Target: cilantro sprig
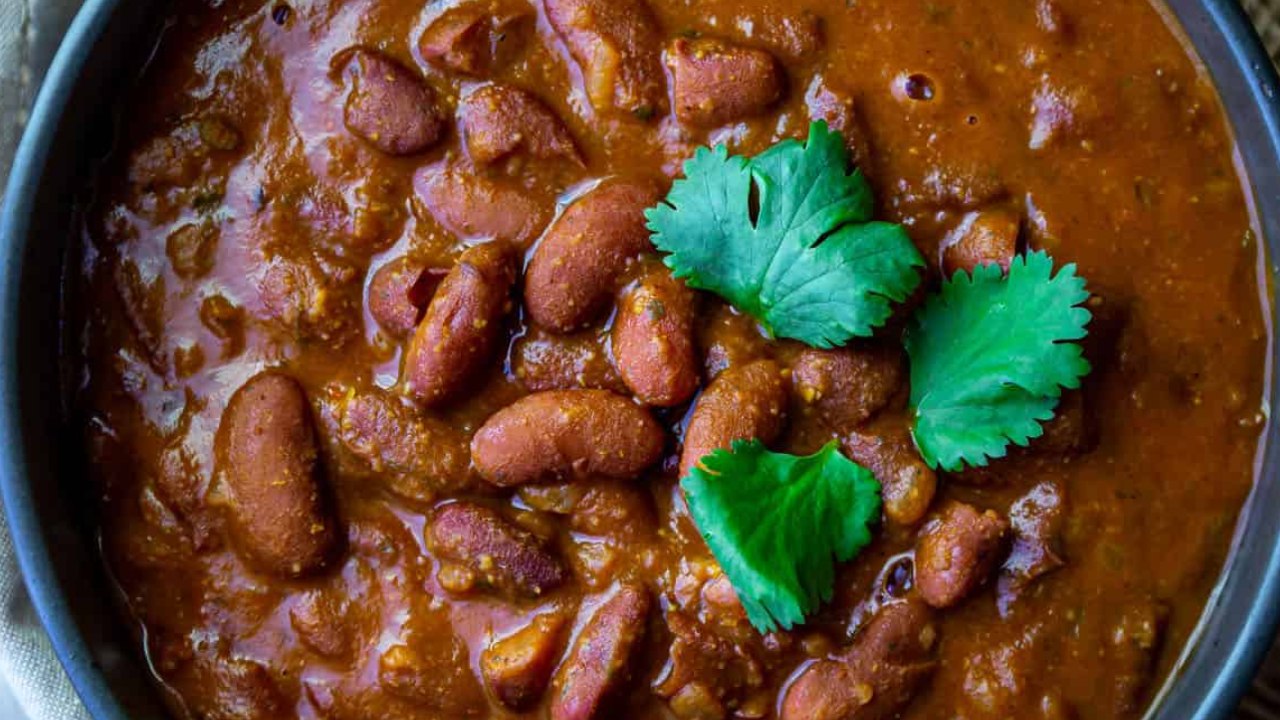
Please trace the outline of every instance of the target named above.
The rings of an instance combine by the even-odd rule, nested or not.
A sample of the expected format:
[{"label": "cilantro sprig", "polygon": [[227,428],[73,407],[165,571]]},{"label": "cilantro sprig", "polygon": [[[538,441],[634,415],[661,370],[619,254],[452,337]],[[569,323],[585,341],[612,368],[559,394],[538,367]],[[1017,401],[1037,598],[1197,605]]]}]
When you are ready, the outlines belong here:
[{"label": "cilantro sprig", "polygon": [[685,178],[675,182],[665,201],[645,212],[655,247],[669,254],[664,262],[691,286],[716,293],[755,318],[773,335],[795,339],[816,347],[837,347],[856,337],[866,336],[889,318],[892,302],[901,302],[918,286],[923,259],[900,225],[872,221],[873,203],[870,187],[859,171],[851,169],[843,137],[820,122],[811,125],[808,141],[785,140],[753,158],[730,155],[724,145],[700,149],[684,165]]},{"label": "cilantro sprig", "polygon": [[910,406],[914,416],[914,439],[928,465],[957,471],[965,465],[985,466],[991,458],[1004,457],[1010,443],[1024,446],[1044,432],[1041,423],[1051,419],[1063,389],[1075,389],[1091,369],[1077,341],[1085,337],[1091,314],[1081,306],[1090,296],[1073,263],[1064,266],[1054,276],[1052,259],[1042,251],[1014,259],[1006,276],[997,265],[980,265],[971,276],[960,271],[918,310],[903,339],[910,358]]},{"label": "cilantro sprig", "polygon": [[733,442],[732,451],[718,450],[708,455],[680,482],[691,513],[702,535],[734,587],[752,625],[762,633],[791,628],[832,597],[836,563],[848,561],[871,541],[871,526],[880,515],[880,486],[870,471],[845,458],[832,442],[812,456],[802,457],[769,451],[757,440]]}]

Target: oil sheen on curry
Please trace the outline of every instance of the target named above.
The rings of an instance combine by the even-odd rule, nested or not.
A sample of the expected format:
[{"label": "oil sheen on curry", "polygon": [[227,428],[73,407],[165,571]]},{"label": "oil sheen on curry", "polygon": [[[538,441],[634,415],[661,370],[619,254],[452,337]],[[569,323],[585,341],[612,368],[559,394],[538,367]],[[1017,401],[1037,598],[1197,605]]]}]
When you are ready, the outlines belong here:
[{"label": "oil sheen on curry", "polygon": [[895,718],[1094,720],[1139,717],[1177,666],[1220,571],[1255,470],[1269,334],[1261,311],[1260,252],[1233,144],[1212,86],[1157,7],[1139,0],[302,0],[172,2],[155,55],[123,103],[118,142],[94,179],[72,284],[77,406],[97,490],[102,544],[122,614],[176,717],[208,720],[505,718],[873,720]]}]

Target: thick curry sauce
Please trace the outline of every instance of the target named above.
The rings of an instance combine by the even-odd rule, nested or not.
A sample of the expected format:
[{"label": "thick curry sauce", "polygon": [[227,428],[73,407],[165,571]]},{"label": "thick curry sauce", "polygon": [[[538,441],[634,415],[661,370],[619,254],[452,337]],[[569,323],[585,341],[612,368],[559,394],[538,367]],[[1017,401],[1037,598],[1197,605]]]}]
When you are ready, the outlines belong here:
[{"label": "thick curry sauce", "polygon": [[[1122,718],[1140,715],[1188,642],[1226,554],[1265,420],[1261,403],[1268,332],[1261,310],[1260,252],[1230,136],[1213,89],[1160,10],[1141,0],[488,0],[437,2],[387,0],[175,1],[155,55],[124,103],[118,147],[94,181],[73,294],[81,372],[77,397],[99,498],[103,552],[137,641],[177,716],[223,720],[490,717],[617,718]],[[926,286],[950,272],[1036,248],[1078,266],[1093,293],[1086,353],[1095,368],[1081,391],[1067,394],[1043,437],[986,469],[934,474],[906,435],[901,319],[845,350],[821,351],[767,338],[748,317],[676,281],[656,262],[640,212],[660,199],[696,147],[720,143],[746,155],[807,132],[813,119],[839,130],[875,191],[879,217],[903,224],[928,261]],[[834,600],[801,627],[760,636],[692,524],[676,481],[703,453],[746,435],[793,453],[811,452],[832,438],[884,484],[884,516],[871,547],[839,571]]]}]

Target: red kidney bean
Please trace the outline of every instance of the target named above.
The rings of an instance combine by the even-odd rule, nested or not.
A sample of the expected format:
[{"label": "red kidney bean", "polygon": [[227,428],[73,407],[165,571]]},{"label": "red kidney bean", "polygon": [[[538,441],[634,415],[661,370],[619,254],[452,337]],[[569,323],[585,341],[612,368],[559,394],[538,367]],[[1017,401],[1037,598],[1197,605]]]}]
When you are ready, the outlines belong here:
[{"label": "red kidney bean", "polygon": [[317,444],[310,407],[300,383],[286,375],[271,371],[254,376],[231,397],[220,426],[220,456],[235,541],[262,570],[286,577],[304,576],[323,568],[332,556],[338,541],[336,525],[321,482]]},{"label": "red kidney bean", "polygon": [[722,372],[705,390],[694,407],[685,434],[679,469],[680,476],[684,477],[704,456],[718,449],[728,449],[734,440],[758,439],[766,444],[775,440],[782,430],[786,397],[781,368],[771,360],[761,360],[742,366],[733,366]]},{"label": "red kidney bean", "polygon": [[529,710],[540,701],[549,683],[559,657],[564,638],[567,618],[555,612],[538,615],[528,625],[505,637],[495,640],[482,652],[480,660],[481,675],[493,696],[509,709],[517,711]]},{"label": "red kidney bean", "polygon": [[531,15],[530,8],[523,3],[493,2],[482,0],[478,2],[463,2],[440,13],[426,28],[419,40],[418,46],[423,58],[434,65],[462,74],[476,76],[482,75],[499,66],[509,53],[503,51],[513,44],[518,47],[521,43],[513,39],[518,35],[516,26]]},{"label": "red kidney bean", "polygon": [[612,330],[612,351],[622,378],[637,399],[648,405],[670,407],[685,403],[698,388],[700,376],[694,341],[695,293],[662,266],[656,263],[621,295]]},{"label": "red kidney bean", "polygon": [[525,305],[534,322],[548,329],[564,333],[580,329],[599,317],[609,304],[624,268],[639,255],[652,249],[643,212],[659,200],[658,188],[648,183],[611,182],[600,186],[573,202],[546,232],[527,268],[525,288]]},{"label": "red kidney bean", "polygon": [[1020,228],[1020,215],[1011,210],[1000,208],[969,212],[961,219],[960,223],[945,236],[939,248],[943,270],[949,276],[961,270],[971,274],[978,265],[995,264],[1007,272],[1014,257],[1017,253]]},{"label": "red kidney bean", "polygon": [[889,520],[899,525],[910,526],[919,523],[927,513],[937,491],[937,475],[922,459],[906,426],[898,422],[876,422],[872,427],[851,432],[842,438],[842,449],[849,458],[869,469],[881,484],[884,513]]},{"label": "red kidney bean", "polygon": [[402,339],[410,335],[416,327],[444,275],[444,271],[433,268],[425,268],[408,257],[400,257],[385,264],[376,271],[369,282],[367,304],[370,313],[383,331],[392,338]]},{"label": "red kidney bean", "polygon": [[434,165],[419,170],[414,177],[415,193],[433,219],[449,232],[466,239],[489,239],[506,241],[523,251],[538,235],[551,218],[550,201],[544,205],[521,189],[499,181],[451,168]]},{"label": "red kidney bean", "polygon": [[541,595],[562,585],[569,575],[561,561],[547,550],[537,537],[506,519],[496,511],[484,506],[468,502],[454,502],[440,507],[433,513],[426,527],[427,544],[437,556],[470,569],[487,586],[507,594],[533,596]]},{"label": "red kidney bean", "polygon": [[406,392],[423,406],[434,406],[450,401],[469,388],[471,381],[487,367],[503,334],[502,319],[511,307],[511,289],[515,281],[515,258],[508,244],[496,241],[474,247],[463,253],[454,268],[443,281],[413,336],[404,357],[403,376]]},{"label": "red kidney bean", "polygon": [[[290,706],[270,670],[253,660],[220,657],[210,655],[196,655],[193,664],[195,681],[205,691],[192,698],[195,705],[192,709],[198,717],[220,720],[226,719],[243,720],[274,720],[287,714]],[[227,713],[227,708],[234,708],[234,714]]]},{"label": "red kidney bean", "polygon": [[561,158],[581,164],[581,157],[567,127],[541,100],[525,90],[501,84],[488,84],[468,94],[460,103],[459,114],[468,154],[476,165],[487,165],[522,151],[534,158],[545,160]]},{"label": "red kidney bean", "polygon": [[851,431],[885,407],[902,385],[904,377],[903,355],[900,349],[886,344],[861,344],[855,347],[828,350],[805,349],[792,364],[793,387],[804,405],[813,409],[833,432],[840,434]]},{"label": "red kidney bean", "polygon": [[879,610],[846,651],[834,658],[819,661],[807,667],[788,689],[782,703],[780,720],[887,720],[896,716],[937,666],[933,658],[937,635],[929,608],[917,600],[910,599],[889,604]]},{"label": "red kidney bean", "polygon": [[328,591],[318,589],[310,591],[301,597],[289,612],[290,624],[304,645],[321,656],[329,658],[346,657],[352,648],[352,628],[346,617],[345,601]]},{"label": "red kidney bean", "polygon": [[1039,578],[1065,565],[1062,553],[1062,533],[1067,509],[1065,493],[1060,482],[1047,480],[1037,485],[1010,505],[1009,516],[1012,538],[1009,555],[1002,565],[997,584],[997,606],[1003,617],[1009,612],[1014,602]]},{"label": "red kidney bean", "polygon": [[626,680],[630,671],[630,661],[645,632],[645,627],[651,604],[650,595],[644,587],[636,584],[622,584],[601,602],[583,626],[554,680],[550,711],[551,720],[590,720],[600,717],[612,696]]},{"label": "red kidney bean", "polygon": [[971,593],[990,576],[1006,543],[1009,527],[1008,521],[993,510],[982,511],[961,502],[950,502],[921,531],[915,550],[916,585],[922,598],[932,607],[947,608],[957,604]]},{"label": "red kidney bean", "polygon": [[351,85],[345,108],[345,122],[349,131],[385,153],[392,155],[409,155],[424,151],[438,142],[444,131],[445,117],[439,106],[434,92],[421,77],[398,62],[376,51],[360,48],[339,55],[336,61],[343,67]]},{"label": "red kidney bean", "polygon": [[816,75],[806,91],[805,102],[811,119],[825,121],[831,130],[841,133],[845,140],[845,144],[850,153],[850,160],[853,165],[864,168],[870,159],[871,145],[867,132],[852,95],[847,91],[832,84],[823,75]]},{"label": "red kidney bean", "polygon": [[705,127],[714,127],[753,117],[766,111],[781,97],[783,88],[783,73],[775,58],[765,51],[733,45],[714,39],[681,39],[672,42],[665,56],[672,75],[675,114],[681,123]]},{"label": "red kidney bean", "polygon": [[554,334],[534,326],[513,343],[511,351],[511,368],[514,375],[528,391],[537,392],[548,390],[592,388],[627,393],[627,388],[610,359],[608,350],[599,333],[591,330],[571,335]]},{"label": "red kidney bean", "polygon": [[400,498],[417,503],[433,503],[441,496],[475,492],[481,484],[470,470],[469,439],[463,431],[437,418],[426,416],[398,395],[376,389],[358,391],[346,386],[335,384],[328,387],[321,402],[322,417],[327,437],[336,439],[345,452],[333,453],[339,464],[337,469],[342,477],[361,478],[383,485]]},{"label": "red kidney bean", "polygon": [[529,483],[593,477],[632,480],[660,458],[664,443],[664,431],[644,409],[613,393],[599,390],[564,390],[538,393],[525,397],[490,417],[472,440],[473,461],[480,475],[493,484],[506,487]]},{"label": "red kidney bean", "polygon": [[645,0],[545,0],[547,20],[564,41],[571,55],[581,69],[587,95],[597,112],[620,111],[630,113],[643,120],[650,118],[665,106],[665,78],[657,50],[661,42],[658,24]]}]

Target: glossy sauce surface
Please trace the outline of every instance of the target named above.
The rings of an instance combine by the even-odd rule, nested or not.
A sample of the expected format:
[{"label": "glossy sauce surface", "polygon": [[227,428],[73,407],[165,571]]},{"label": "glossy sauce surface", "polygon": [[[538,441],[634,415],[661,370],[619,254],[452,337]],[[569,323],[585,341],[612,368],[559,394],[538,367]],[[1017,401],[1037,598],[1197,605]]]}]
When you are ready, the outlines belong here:
[{"label": "glossy sauce surface", "polygon": [[[929,1],[825,0],[571,0],[220,2],[176,2],[154,58],[122,107],[119,145],[95,179],[72,296],[82,372],[77,397],[99,498],[103,548],[126,617],[177,715],[209,719],[527,717],[1121,718],[1138,716],[1184,647],[1216,578],[1253,476],[1269,337],[1261,312],[1256,236],[1215,92],[1156,9],[1143,0]],[[831,372],[799,344],[768,341],[751,322],[708,295],[683,299],[629,231],[698,145],[723,143],[746,155],[806,132],[813,118],[842,130],[875,191],[880,217],[902,223],[929,262],[929,284],[970,256],[1005,262],[1016,248],[1044,249],[1088,278],[1095,317],[1085,349],[1095,369],[1045,438],[982,471],[903,481],[871,548],[840,570],[835,599],[804,627],[763,637],[750,627],[688,515],[676,484],[683,440],[705,438],[691,405],[720,403],[781,451],[811,452],[834,436],[849,455],[885,478],[920,464],[903,432],[905,391],[895,322]],[[660,324],[661,337],[692,337],[691,345],[642,357],[646,317],[623,303],[658,292],[690,325]],[[858,665],[901,626],[923,646],[897,680]],[[919,579],[921,561],[973,541],[975,581]],[[563,285],[603,298],[601,308],[538,293]],[[702,83],[705,57],[730,58],[715,82]],[[584,414],[548,425],[537,403]],[[693,361],[694,374],[649,375],[654,366]],[[578,255],[577,237],[611,239]],[[624,436],[626,453],[591,453]],[[825,402],[850,391],[858,408]],[[444,42],[456,26],[472,44]],[[871,695],[851,702],[842,683]]]}]

